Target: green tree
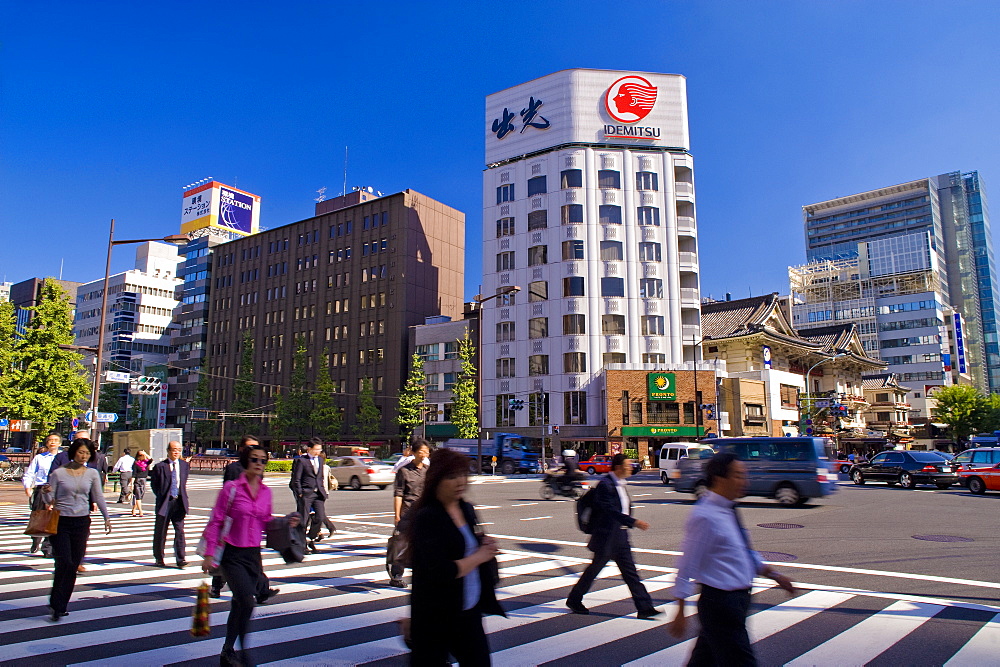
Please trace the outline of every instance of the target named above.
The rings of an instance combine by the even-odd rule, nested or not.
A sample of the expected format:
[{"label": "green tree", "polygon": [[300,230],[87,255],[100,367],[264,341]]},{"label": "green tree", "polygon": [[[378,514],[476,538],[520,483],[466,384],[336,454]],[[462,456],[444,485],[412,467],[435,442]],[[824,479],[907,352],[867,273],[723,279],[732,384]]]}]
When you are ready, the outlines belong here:
[{"label": "green tree", "polygon": [[118,414],[119,418],[117,422],[114,422],[107,425],[109,433],[110,432],[127,430],[125,419],[126,395],[124,391],[127,385],[110,382],[105,382],[101,386],[98,402],[98,411]]},{"label": "green tree", "polygon": [[356,426],[356,434],[363,444],[367,444],[371,440],[372,436],[378,433],[381,420],[381,413],[374,400],[374,393],[371,378],[363,378],[361,390],[358,396],[358,416]]},{"label": "green tree", "polygon": [[952,437],[960,441],[966,441],[969,436],[983,430],[988,426],[991,419],[990,401],[976,387],[969,385],[953,385],[938,389],[931,396],[937,403],[932,412],[935,421],[948,424]]},{"label": "green tree", "polygon": [[[229,408],[228,412],[237,413],[247,413],[255,411],[256,406],[256,386],[254,382],[254,340],[253,333],[249,330],[242,331],[240,365],[233,391],[233,401]],[[235,432],[242,433],[252,429],[258,422],[256,418],[244,417],[231,417],[231,425]]]},{"label": "green tree", "polygon": [[420,354],[412,354],[410,372],[403,389],[399,395],[399,402],[397,422],[400,428],[400,434],[404,440],[409,439],[415,429],[423,420],[423,410],[426,397],[425,384],[426,380],[423,370],[424,362]]},{"label": "green tree", "polygon": [[326,348],[323,355],[323,362],[317,373],[313,403],[313,409],[310,417],[314,434],[325,440],[335,440],[340,434],[343,421],[342,409],[337,405],[336,398],[337,387],[332,380],[329,369],[330,349]]},{"label": "green tree", "polygon": [[33,308],[34,314],[15,346],[15,364],[19,368],[18,379],[19,390],[10,405],[12,417],[32,420],[35,432],[48,433],[61,420],[73,417],[80,409],[82,402],[91,392],[81,360],[82,356],[74,351],[61,349],[60,345],[74,344],[72,310],[66,291],[52,279],[46,278],[42,286],[38,305]]},{"label": "green tree", "polygon": [[16,316],[13,304],[9,301],[0,301],[0,414],[11,417],[7,410],[21,399],[17,398],[19,391],[19,378],[20,370],[17,363],[16,334]]},{"label": "green tree", "polygon": [[293,440],[298,443],[305,441],[310,427],[311,400],[307,388],[306,366],[308,361],[305,337],[300,335],[295,338],[296,346],[288,386],[281,388],[275,404],[275,431],[279,438]]},{"label": "green tree", "polygon": [[467,332],[464,338],[459,341],[459,357],[461,361],[461,369],[453,390],[454,399],[451,418],[461,438],[478,438],[480,429],[478,414],[477,387],[477,370],[473,361],[475,357],[476,351]]},{"label": "green tree", "polygon": [[[201,370],[209,367],[207,356],[202,359],[193,407],[205,409],[209,409],[212,407],[211,400],[211,394],[209,376]],[[199,442],[207,440],[214,436],[216,426],[216,422],[211,420],[198,420],[194,422],[194,431],[195,437]]]}]

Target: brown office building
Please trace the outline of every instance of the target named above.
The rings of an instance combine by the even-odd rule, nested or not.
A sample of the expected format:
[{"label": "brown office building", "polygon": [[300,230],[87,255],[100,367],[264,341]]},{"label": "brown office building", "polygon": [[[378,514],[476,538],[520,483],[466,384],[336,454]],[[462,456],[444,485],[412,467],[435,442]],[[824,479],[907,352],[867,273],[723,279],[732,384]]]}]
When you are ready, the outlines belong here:
[{"label": "brown office building", "polygon": [[[410,189],[378,198],[362,190],[317,204],[317,216],[217,246],[212,279],[208,364],[212,376],[212,410],[229,411],[233,401],[243,331],[251,330],[255,342],[254,357],[255,404],[261,413],[271,413],[280,388],[289,386],[297,337],[303,336],[308,352],[307,389],[313,389],[319,372],[327,370],[333,379],[344,416],[340,440],[355,440],[359,391],[364,378],[370,378],[382,421],[374,441],[398,440],[397,412],[398,394],[408,374],[408,327],[424,323],[427,316],[444,315],[461,319],[463,304],[465,214]],[[264,424],[259,430],[267,440],[268,430]]]}]

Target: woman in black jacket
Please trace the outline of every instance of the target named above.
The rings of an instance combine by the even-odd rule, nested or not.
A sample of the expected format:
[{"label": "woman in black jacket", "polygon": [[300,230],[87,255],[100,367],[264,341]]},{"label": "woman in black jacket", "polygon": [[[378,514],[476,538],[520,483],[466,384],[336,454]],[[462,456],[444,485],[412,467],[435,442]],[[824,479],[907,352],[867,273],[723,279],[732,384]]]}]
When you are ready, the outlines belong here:
[{"label": "woman in black jacket", "polygon": [[412,644],[411,665],[448,665],[449,654],[462,665],[490,665],[490,650],[482,622],[483,613],[506,616],[496,599],[494,589],[497,582],[497,541],[481,533],[473,506],[463,499],[470,462],[467,457],[448,449],[438,449],[432,454],[422,495],[413,508],[414,519],[411,527],[412,563],[411,630]]}]

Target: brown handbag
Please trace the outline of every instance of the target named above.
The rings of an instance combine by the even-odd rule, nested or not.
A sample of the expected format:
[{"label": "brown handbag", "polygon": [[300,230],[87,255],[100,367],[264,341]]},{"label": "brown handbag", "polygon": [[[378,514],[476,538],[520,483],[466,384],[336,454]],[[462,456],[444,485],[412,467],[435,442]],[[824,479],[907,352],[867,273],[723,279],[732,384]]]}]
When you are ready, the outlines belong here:
[{"label": "brown handbag", "polygon": [[27,527],[23,534],[35,537],[48,537],[57,533],[59,518],[60,514],[58,510],[37,509],[32,511],[30,517]]}]

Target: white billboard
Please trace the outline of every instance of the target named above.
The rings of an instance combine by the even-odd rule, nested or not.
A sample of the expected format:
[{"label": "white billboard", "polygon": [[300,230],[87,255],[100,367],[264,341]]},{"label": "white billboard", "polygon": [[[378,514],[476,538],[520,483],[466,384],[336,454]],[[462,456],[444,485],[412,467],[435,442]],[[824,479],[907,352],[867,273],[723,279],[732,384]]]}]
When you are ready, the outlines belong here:
[{"label": "white billboard", "polygon": [[211,181],[183,192],[181,232],[185,233],[206,227],[213,227],[244,235],[256,233],[259,227],[260,205],[260,197],[215,181]]},{"label": "white billboard", "polygon": [[556,146],[579,143],[635,147],[642,146],[683,150],[689,149],[685,77],[680,75],[585,69],[572,69],[560,71],[490,95],[486,98],[485,145],[486,165],[493,164]]}]

